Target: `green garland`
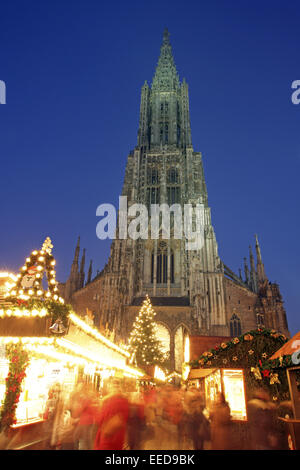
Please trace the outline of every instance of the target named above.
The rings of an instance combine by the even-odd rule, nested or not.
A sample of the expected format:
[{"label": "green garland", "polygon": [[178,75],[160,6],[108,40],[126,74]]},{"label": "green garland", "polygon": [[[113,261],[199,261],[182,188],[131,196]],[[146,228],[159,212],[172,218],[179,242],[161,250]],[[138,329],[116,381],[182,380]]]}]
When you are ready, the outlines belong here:
[{"label": "green garland", "polygon": [[22,310],[37,310],[46,309],[48,313],[47,317],[51,318],[52,322],[55,322],[59,317],[67,329],[68,324],[68,320],[69,314],[72,309],[72,305],[64,304],[60,303],[51,299],[40,299],[32,298],[25,301],[12,297],[8,299],[13,303],[9,308],[11,310],[17,309]]},{"label": "green garland", "polygon": [[289,340],[282,334],[270,329],[256,329],[244,334],[220,345],[205,352],[196,360],[190,362],[189,365],[193,368],[244,368],[246,387],[250,392],[256,388],[261,387],[267,389],[271,394],[274,401],[279,401],[288,399],[289,395],[288,390],[288,386],[285,369],[288,366],[292,365],[290,356],[286,356],[270,361],[270,357],[284,344]]},{"label": "green garland", "polygon": [[22,382],[26,374],[25,370],[29,362],[29,353],[23,349],[21,342],[14,344],[6,344],[6,356],[9,360],[9,371],[6,380],[6,393],[0,415],[0,431],[8,432],[11,425],[16,423],[15,414],[21,391]]}]

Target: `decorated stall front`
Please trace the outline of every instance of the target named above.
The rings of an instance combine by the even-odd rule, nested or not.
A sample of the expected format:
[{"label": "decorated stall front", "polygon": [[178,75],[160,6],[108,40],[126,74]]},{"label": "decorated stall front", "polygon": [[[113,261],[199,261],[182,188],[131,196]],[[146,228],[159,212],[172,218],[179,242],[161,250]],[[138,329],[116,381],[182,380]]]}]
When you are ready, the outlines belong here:
[{"label": "decorated stall front", "polygon": [[273,353],[287,342],[287,338],[274,330],[262,329],[257,329],[225,342],[203,353],[196,359],[185,364],[183,370],[183,381],[202,389],[208,409],[214,401],[218,392],[223,392],[230,406],[232,419],[236,421],[247,422],[247,403],[256,388],[265,388],[269,392],[271,399],[276,403],[288,399],[289,395],[285,372],[283,368],[273,369],[270,365],[269,360]]},{"label": "decorated stall front", "polygon": [[[98,389],[104,386],[106,381],[115,376],[126,378],[133,381],[143,376],[144,372],[128,364],[129,353],[103,336],[96,328],[90,325],[72,311],[71,306],[64,304],[64,300],[59,296],[55,272],[55,261],[53,257],[51,241],[47,238],[41,250],[34,250],[27,259],[18,276],[9,282],[7,295],[1,300],[0,309],[0,431],[6,433],[15,428],[43,421],[46,404],[50,388],[56,384],[62,385],[65,393],[71,392],[79,379],[92,383]],[[47,290],[43,286],[44,273],[47,278]]]},{"label": "decorated stall front", "polygon": [[287,413],[279,418],[285,423],[287,430],[287,435],[289,448],[292,450],[300,450],[300,332],[299,332],[270,357],[270,365],[274,370],[277,368],[284,368],[286,372],[288,381],[290,397],[291,411],[287,409]]}]

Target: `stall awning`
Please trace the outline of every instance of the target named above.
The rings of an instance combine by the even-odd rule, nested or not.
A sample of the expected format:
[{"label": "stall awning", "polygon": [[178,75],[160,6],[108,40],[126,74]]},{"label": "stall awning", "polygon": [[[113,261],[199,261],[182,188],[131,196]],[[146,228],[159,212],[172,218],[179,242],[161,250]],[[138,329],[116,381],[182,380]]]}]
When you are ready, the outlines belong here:
[{"label": "stall awning", "polygon": [[277,351],[271,356],[270,360],[273,360],[287,355],[291,355],[300,349],[300,331],[286,343]]},{"label": "stall awning", "polygon": [[191,369],[188,378],[190,380],[195,379],[199,379],[207,376],[214,372],[217,369],[202,368],[198,368],[200,369]]}]

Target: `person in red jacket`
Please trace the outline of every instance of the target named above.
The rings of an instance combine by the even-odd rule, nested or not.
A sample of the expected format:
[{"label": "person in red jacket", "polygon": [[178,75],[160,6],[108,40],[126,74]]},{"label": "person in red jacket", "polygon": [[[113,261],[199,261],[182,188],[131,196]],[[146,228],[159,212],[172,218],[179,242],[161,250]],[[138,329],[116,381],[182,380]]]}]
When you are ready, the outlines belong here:
[{"label": "person in red jacket", "polygon": [[97,450],[123,450],[125,445],[127,425],[129,414],[129,402],[127,398],[120,390],[120,385],[118,381],[114,379],[113,384],[113,389],[111,394],[104,397],[100,411],[96,419],[98,425],[98,429],[95,440],[94,449]]},{"label": "person in red jacket", "polygon": [[78,450],[90,450],[93,448],[94,432],[94,427],[98,410],[98,397],[92,385],[87,383],[80,383],[71,400],[72,417],[77,419],[78,421],[74,435],[74,439],[77,445]]}]

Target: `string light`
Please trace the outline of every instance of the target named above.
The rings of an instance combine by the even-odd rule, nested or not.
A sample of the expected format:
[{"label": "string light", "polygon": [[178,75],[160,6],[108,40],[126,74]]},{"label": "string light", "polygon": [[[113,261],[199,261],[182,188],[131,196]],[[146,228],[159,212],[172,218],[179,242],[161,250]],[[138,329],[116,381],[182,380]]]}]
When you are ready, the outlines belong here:
[{"label": "string light", "polygon": [[128,357],[130,357],[130,353],[122,348],[116,345],[99,333],[99,331],[94,328],[93,328],[82,320],[73,312],[71,312],[69,316],[70,321],[74,323],[76,326],[80,328],[85,332],[89,334],[94,337],[94,338],[99,340],[111,348],[115,350]]},{"label": "string light", "polygon": [[30,310],[24,309],[15,308],[13,309],[0,309],[0,318],[9,317],[44,317],[48,315],[49,315],[49,313],[47,309],[43,308],[39,310],[37,309]]}]

